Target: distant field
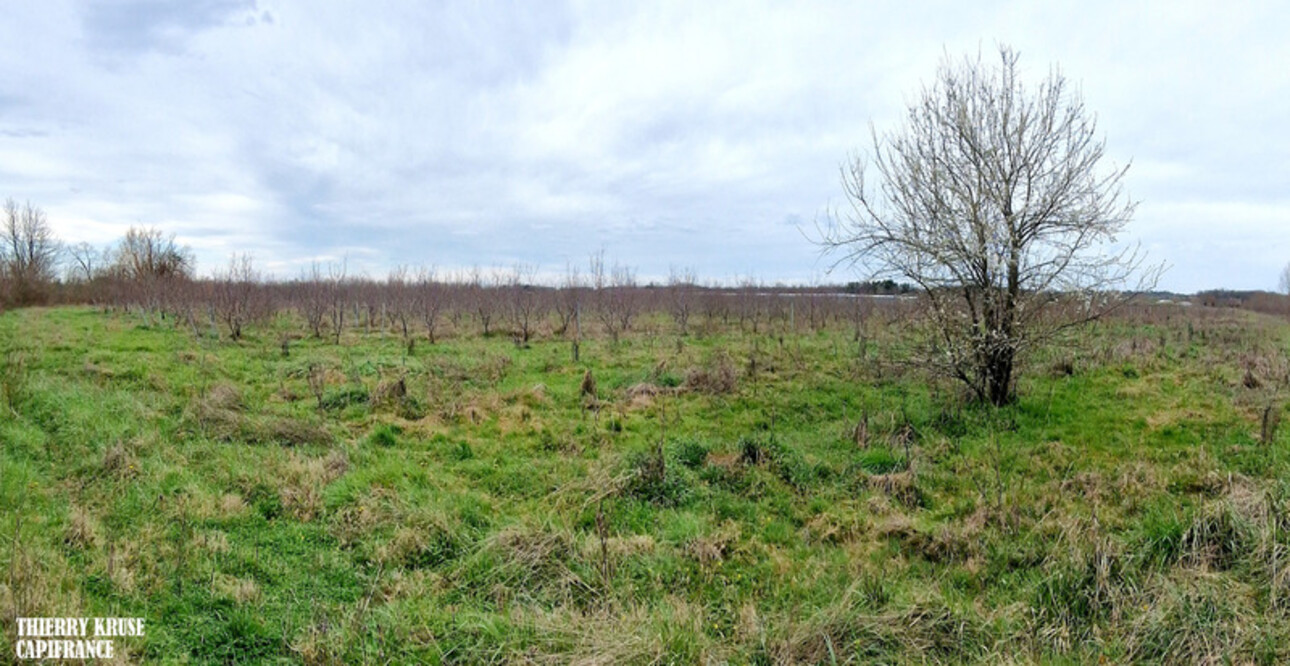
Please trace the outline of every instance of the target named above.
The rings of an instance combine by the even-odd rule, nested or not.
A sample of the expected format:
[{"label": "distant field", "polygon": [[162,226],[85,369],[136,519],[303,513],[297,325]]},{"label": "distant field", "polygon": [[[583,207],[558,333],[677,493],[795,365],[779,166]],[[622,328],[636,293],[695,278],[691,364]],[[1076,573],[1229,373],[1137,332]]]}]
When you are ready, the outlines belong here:
[{"label": "distant field", "polygon": [[90,308],[25,309],[0,315],[0,653],[12,660],[15,617],[146,617],[147,636],[118,643],[127,661],[209,663],[591,663],[1190,662],[1285,663],[1290,650],[1290,427],[1277,427],[1290,397],[1290,322],[1232,309],[1144,307],[1086,330],[1079,350],[1037,350],[1024,369],[1017,406],[996,410],[968,405],[954,385],[933,382],[909,365],[901,322],[875,310],[860,342],[845,321],[818,328],[766,322],[756,334],[732,322],[693,326],[681,337],[662,315],[644,315],[615,343],[602,335],[583,341],[576,363],[568,341],[541,330],[528,346],[473,330],[468,318],[410,349],[393,331],[352,325],[338,342],[299,335],[306,327],[285,316],[246,331],[239,342],[194,337],[194,327]]}]

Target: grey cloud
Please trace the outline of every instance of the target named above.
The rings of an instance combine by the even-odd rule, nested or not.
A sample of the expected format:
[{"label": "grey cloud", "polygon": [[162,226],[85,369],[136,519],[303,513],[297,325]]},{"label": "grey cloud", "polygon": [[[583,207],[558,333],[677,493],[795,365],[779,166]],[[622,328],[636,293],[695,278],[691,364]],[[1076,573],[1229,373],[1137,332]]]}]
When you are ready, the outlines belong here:
[{"label": "grey cloud", "polygon": [[656,5],[533,3],[316,2],[138,1],[108,3],[30,3],[0,27],[0,37],[23,46],[24,57],[0,54],[0,164],[11,194],[43,204],[63,234],[103,242],[132,223],[158,224],[192,241],[205,270],[223,265],[232,251],[246,251],[290,274],[314,257],[351,255],[353,267],[378,275],[395,264],[436,264],[442,267],[534,263],[555,272],[599,249],[648,275],[665,276],[670,265],[695,267],[704,276],[809,280],[829,267],[799,230],[842,202],[837,166],[867,141],[870,120],[880,131],[897,126],[903,106],[933,74],[938,59],[1002,41],[1014,42],[1035,77],[1055,61],[1084,88],[1116,161],[1135,160],[1126,185],[1143,202],[1128,235],[1174,265],[1166,288],[1270,287],[1290,245],[1290,206],[1283,195],[1290,141],[1286,71],[1259,63],[1290,58],[1290,51],[1261,9],[1205,10],[1187,6],[1166,17],[1108,2],[1100,7],[998,3],[967,9],[947,4],[931,14],[841,2],[753,7],[740,3]]},{"label": "grey cloud", "polygon": [[[178,52],[183,50],[187,39],[192,33],[232,23],[239,19],[254,21],[257,9],[255,0],[185,0],[181,2],[166,0],[115,0],[106,2],[87,2],[84,8],[83,26],[89,47],[97,50],[128,54],[150,51]],[[272,15],[266,10],[260,16],[271,20]]]}]

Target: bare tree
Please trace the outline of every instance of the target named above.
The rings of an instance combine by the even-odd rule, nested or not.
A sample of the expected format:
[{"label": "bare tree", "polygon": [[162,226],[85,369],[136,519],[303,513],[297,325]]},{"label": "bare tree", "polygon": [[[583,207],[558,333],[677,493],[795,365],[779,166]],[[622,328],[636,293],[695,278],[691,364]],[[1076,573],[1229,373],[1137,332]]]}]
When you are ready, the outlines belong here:
[{"label": "bare tree", "polygon": [[617,343],[621,334],[629,329],[637,309],[637,304],[633,299],[636,283],[635,270],[617,263],[607,270],[604,260],[604,250],[591,255],[589,262],[590,276],[597,317],[613,342]]},{"label": "bare tree", "polygon": [[347,260],[343,260],[339,263],[333,262],[328,263],[325,287],[326,299],[333,338],[333,344],[339,345],[344,326],[345,311],[349,297],[349,284],[347,280]]},{"label": "bare tree", "polygon": [[561,336],[567,334],[569,327],[577,323],[576,319],[579,315],[584,287],[578,268],[570,262],[566,267],[566,273],[552,301],[552,305],[556,313],[559,323],[556,333]]},{"label": "bare tree", "polygon": [[610,306],[613,317],[617,320],[618,330],[624,332],[630,330],[639,308],[637,289],[636,270],[632,267],[621,265],[616,262],[611,271],[612,289],[610,293]]},{"label": "bare tree", "polygon": [[162,280],[173,278],[191,278],[194,267],[194,257],[188,248],[177,244],[173,233],[168,236],[158,229],[130,227],[115,251],[113,270],[125,279],[137,281]]},{"label": "bare tree", "polygon": [[48,295],[49,286],[54,281],[61,246],[49,225],[44,212],[29,202],[20,207],[13,199],[8,199],[4,205],[3,245],[0,249],[0,256],[6,277],[10,283],[12,301],[18,305],[27,305],[43,301]]},{"label": "bare tree", "polygon": [[466,291],[466,296],[480,322],[482,329],[482,333],[486,338],[492,334],[492,325],[497,313],[498,294],[504,282],[502,271],[496,268],[492,269],[486,278],[477,266],[470,270]]},{"label": "bare tree", "polygon": [[436,278],[436,270],[432,267],[421,269],[418,273],[415,289],[415,302],[417,311],[425,329],[428,342],[432,345],[436,342],[439,322],[441,314],[447,304],[447,293],[443,286]]},{"label": "bare tree", "polygon": [[79,283],[88,283],[95,279],[104,269],[102,255],[93,245],[87,242],[81,242],[68,248],[67,276],[68,282]]},{"label": "bare tree", "polygon": [[235,341],[241,339],[244,327],[253,322],[261,321],[266,318],[267,302],[261,293],[260,274],[254,269],[252,257],[248,254],[235,254],[231,257],[227,271],[215,274],[212,286],[212,304],[217,317],[223,322],[231,339]]},{"label": "bare tree", "polygon": [[752,333],[758,333],[759,323],[763,314],[764,287],[758,279],[750,275],[743,279],[738,284],[739,329],[743,330],[746,322],[751,324]]},{"label": "bare tree", "polygon": [[110,253],[112,262],[106,272],[113,283],[116,300],[127,308],[136,307],[150,325],[153,313],[159,313],[164,320],[167,307],[178,305],[175,298],[192,290],[180,289],[179,285],[191,279],[195,264],[191,249],[176,243],[174,234],[166,235],[158,229],[131,227],[121,241]]},{"label": "bare tree", "polygon": [[516,264],[506,278],[506,287],[508,298],[508,314],[519,344],[526,345],[532,337],[536,326],[544,316],[546,304],[534,283],[536,278],[537,267],[529,264]]},{"label": "bare tree", "polygon": [[1282,294],[1290,295],[1290,263],[1287,263],[1285,267],[1282,270],[1279,281],[1279,288]]},{"label": "bare tree", "polygon": [[679,335],[684,336],[688,334],[689,319],[694,305],[694,294],[697,277],[696,271],[692,268],[678,269],[672,266],[669,271],[668,286],[668,304],[671,315]]},{"label": "bare tree", "polygon": [[327,290],[322,269],[318,261],[313,261],[306,273],[295,283],[293,291],[297,307],[305,319],[312,336],[316,339],[320,339],[329,303]]},{"label": "bare tree", "polygon": [[[979,57],[958,63],[944,61],[933,84],[910,106],[903,131],[880,135],[874,130],[872,154],[854,158],[841,172],[849,209],[846,214],[833,215],[822,239],[826,247],[842,252],[841,261],[862,264],[878,275],[908,279],[920,287],[928,305],[927,361],[936,369],[961,380],[982,400],[1001,405],[1015,399],[1014,370],[1019,355],[1057,332],[1098,317],[1130,296],[1122,290],[1137,274],[1139,290],[1154,284],[1159,268],[1141,271],[1143,258],[1136,248],[1118,250],[1110,245],[1129,220],[1136,205],[1122,193],[1121,182],[1127,168],[1103,168],[1104,146],[1079,94],[1056,69],[1036,88],[1025,87],[1018,77],[1016,52],[1001,46],[997,65],[989,66]],[[867,179],[871,168],[878,176],[876,191]]]},{"label": "bare tree", "polygon": [[386,282],[387,299],[388,307],[387,314],[398,330],[404,344],[410,353],[415,346],[411,334],[410,322],[416,309],[416,290],[415,285],[411,283],[409,269],[405,266],[399,266],[390,272]]}]

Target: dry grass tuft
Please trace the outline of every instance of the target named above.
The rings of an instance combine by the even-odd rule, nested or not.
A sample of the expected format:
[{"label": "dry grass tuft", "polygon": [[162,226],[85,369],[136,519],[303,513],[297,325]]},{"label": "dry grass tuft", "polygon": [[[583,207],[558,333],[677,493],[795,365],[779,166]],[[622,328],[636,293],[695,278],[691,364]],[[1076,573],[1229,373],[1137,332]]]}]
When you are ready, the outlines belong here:
[{"label": "dry grass tuft", "polygon": [[326,445],[333,443],[334,439],[331,433],[323,426],[303,420],[285,418],[272,418],[255,427],[248,440],[264,443],[272,443],[289,446]]},{"label": "dry grass tuft", "polygon": [[709,366],[701,368],[693,368],[687,371],[683,385],[685,390],[701,393],[718,395],[732,393],[737,389],[737,372],[729,360],[723,356]]},{"label": "dry grass tuft", "polygon": [[278,492],[284,509],[303,522],[309,522],[320,514],[323,504],[322,492],[325,486],[338,478],[348,469],[347,459],[339,458],[335,452],[326,458],[303,458],[292,455],[280,473],[284,481]]},{"label": "dry grass tuft", "polygon": [[99,525],[97,520],[85,507],[78,505],[73,505],[70,510],[67,524],[63,533],[63,543],[73,550],[84,550],[95,547],[99,542]]},{"label": "dry grass tuft", "polygon": [[132,451],[133,447],[119,440],[104,450],[102,468],[105,473],[120,479],[127,479],[132,478],[138,474],[138,463]]},{"label": "dry grass tuft", "polygon": [[227,383],[217,383],[208,389],[205,396],[199,402],[204,409],[219,410],[244,411],[245,405],[241,394],[235,386]]},{"label": "dry grass tuft", "polygon": [[370,400],[372,405],[379,407],[394,405],[400,403],[408,394],[406,382],[402,376],[396,379],[379,382],[376,388],[372,391]]},{"label": "dry grass tuft", "polygon": [[252,602],[259,599],[261,595],[260,586],[251,578],[240,578],[221,573],[214,576],[211,587],[211,591],[216,597],[230,600],[240,605]]},{"label": "dry grass tuft", "polygon": [[712,533],[696,537],[687,542],[684,550],[687,555],[705,567],[722,562],[731,552],[733,545],[737,542],[740,535],[740,529],[737,523],[727,522]]},{"label": "dry grass tuft", "polygon": [[866,477],[865,482],[869,488],[878,490],[895,500],[907,508],[914,509],[922,507],[924,503],[924,497],[917,484],[917,479],[911,469],[906,471],[884,474],[870,475]]}]

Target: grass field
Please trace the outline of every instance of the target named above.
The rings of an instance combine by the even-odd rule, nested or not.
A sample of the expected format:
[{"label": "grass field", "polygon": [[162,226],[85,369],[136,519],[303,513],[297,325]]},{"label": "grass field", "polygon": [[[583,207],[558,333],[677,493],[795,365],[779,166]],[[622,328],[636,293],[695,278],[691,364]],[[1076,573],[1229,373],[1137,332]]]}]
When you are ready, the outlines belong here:
[{"label": "grass field", "polygon": [[731,329],[677,338],[665,322],[647,318],[619,343],[585,340],[575,363],[568,342],[542,336],[525,349],[506,338],[459,334],[409,350],[392,334],[352,331],[341,342],[295,339],[284,357],[281,332],[301,328],[285,320],[233,342],[195,339],[191,331],[86,308],[27,309],[0,316],[5,355],[0,373],[0,653],[12,660],[16,616],[147,617],[147,636],[119,641],[123,661],[190,663],[895,663],[1284,662],[1290,659],[1290,432],[1274,428],[1286,405],[1290,323],[1244,312],[1160,307],[1097,325],[1077,350],[1039,350],[1025,368],[1017,406],[996,410],[965,404],[953,385],[932,382],[907,366],[900,324],[875,321],[863,348],[847,330],[746,333]]}]

